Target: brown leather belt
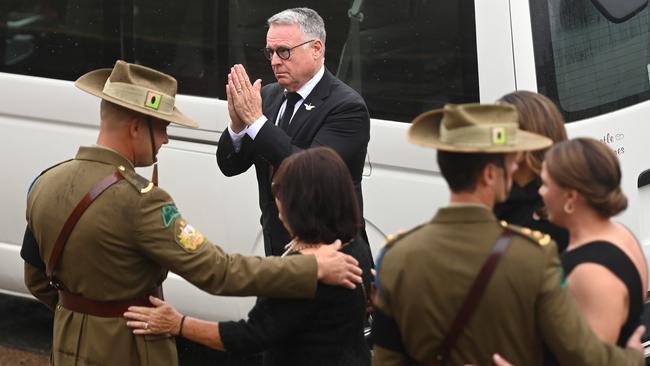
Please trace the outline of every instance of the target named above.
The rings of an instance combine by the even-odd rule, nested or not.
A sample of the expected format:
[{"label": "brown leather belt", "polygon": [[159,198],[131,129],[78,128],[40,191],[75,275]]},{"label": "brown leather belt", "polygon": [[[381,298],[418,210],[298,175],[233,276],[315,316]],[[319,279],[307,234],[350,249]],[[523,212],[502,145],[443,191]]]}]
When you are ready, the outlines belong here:
[{"label": "brown leather belt", "polygon": [[149,300],[149,295],[163,299],[162,286],[157,286],[147,295],[134,299],[115,301],[100,301],[88,299],[64,290],[59,290],[59,304],[63,307],[69,310],[99,317],[122,317],[129,306],[153,306]]}]

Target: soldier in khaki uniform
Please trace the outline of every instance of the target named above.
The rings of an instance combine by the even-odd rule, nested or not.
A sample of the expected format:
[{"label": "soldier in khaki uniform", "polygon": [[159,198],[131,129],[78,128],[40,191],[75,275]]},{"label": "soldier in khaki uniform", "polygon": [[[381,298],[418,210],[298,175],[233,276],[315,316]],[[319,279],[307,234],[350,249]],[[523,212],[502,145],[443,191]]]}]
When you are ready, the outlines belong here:
[{"label": "soldier in khaki uniform", "polygon": [[31,187],[27,204],[28,225],[21,254],[25,260],[25,282],[32,294],[55,311],[52,358],[53,365],[177,365],[175,341],[170,335],[133,335],[122,316],[129,305],[148,305],[148,295],[161,295],[160,286],[170,269],[198,287],[213,294],[243,296],[310,297],[314,295],[318,278],[328,283],[354,287],[353,282],[361,282],[355,260],[332,249],[310,256],[297,256],[290,258],[261,258],[227,254],[211,243],[181,215],[170,196],[155,184],[136,174],[134,167],[154,164],[159,147],[167,141],[166,128],[169,122],[196,128],[196,123],[175,109],[176,79],[146,67],[118,61],[112,69],[95,70],[78,79],[75,86],[102,99],[100,132],[96,145],[80,148],[75,158],[57,165],[43,172]]},{"label": "soldier in khaki uniform", "polygon": [[[439,209],[431,221],[415,228],[389,242],[378,260],[376,311],[372,334],[375,344],[374,365],[389,366],[398,365],[471,364],[482,365],[491,364],[492,354],[498,353],[516,365],[539,365],[543,363],[542,344],[546,343],[563,365],[644,365],[643,358],[638,349],[622,349],[599,341],[577,310],[563,280],[555,244],[547,235],[498,222],[492,211],[493,204],[505,200],[511,184],[511,176],[516,167],[516,152],[543,148],[550,145],[550,140],[518,129],[516,109],[508,104],[489,105],[469,104],[465,105],[447,105],[444,109],[426,112],[416,118],[409,131],[409,140],[416,144],[437,149],[440,169],[451,190],[450,206]],[[498,238],[503,235],[511,238],[473,312],[463,317],[466,321],[445,359],[441,346],[479,271]],[[635,336],[640,338],[641,326]]]}]

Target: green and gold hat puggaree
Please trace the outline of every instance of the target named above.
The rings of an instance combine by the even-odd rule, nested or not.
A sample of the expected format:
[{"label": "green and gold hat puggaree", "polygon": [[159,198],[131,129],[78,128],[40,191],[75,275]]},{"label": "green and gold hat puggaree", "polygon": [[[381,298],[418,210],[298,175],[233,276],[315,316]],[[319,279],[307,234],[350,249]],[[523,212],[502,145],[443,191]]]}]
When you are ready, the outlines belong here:
[{"label": "green and gold hat puggaree", "polygon": [[75,84],[79,89],[113,103],[137,112],[187,127],[195,128],[199,126],[194,120],[180,112],[175,105],[175,99],[177,91],[177,82],[175,78],[166,74],[147,67],[118,60],[112,69],[108,68],[100,69],[89,72],[77,79]]},{"label": "green and gold hat puggaree", "polygon": [[487,104],[446,104],[444,108],[428,111],[421,114],[414,119],[408,133],[408,138],[411,143],[444,151],[474,153],[506,153],[537,150],[551,146],[552,142],[549,138],[519,129],[518,118],[518,113],[515,107],[507,103]]}]

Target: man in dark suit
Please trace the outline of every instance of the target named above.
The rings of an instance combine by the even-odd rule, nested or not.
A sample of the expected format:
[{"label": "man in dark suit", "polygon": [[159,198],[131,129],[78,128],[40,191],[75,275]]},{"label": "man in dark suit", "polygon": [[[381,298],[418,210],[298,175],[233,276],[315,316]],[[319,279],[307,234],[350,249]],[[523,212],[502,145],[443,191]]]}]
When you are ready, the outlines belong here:
[{"label": "man in dark suit", "polygon": [[324,66],[325,36],[324,21],[314,10],[306,8],[293,8],[281,12],[268,19],[267,45],[264,52],[270,63],[278,82],[261,88],[261,80],[256,80],[252,85],[243,65],[235,65],[231,70],[226,88],[231,123],[220,139],[217,150],[217,160],[220,170],[229,177],[246,172],[252,164],[256,167],[266,255],[281,255],[290,237],[278,218],[278,212],[271,189],[273,174],[285,158],[298,151],[314,146],[328,146],[337,151],[347,165],[354,182],[359,206],[363,208],[362,201],[361,182],[369,135],[370,122],[366,105],[359,94],[332,75]]}]

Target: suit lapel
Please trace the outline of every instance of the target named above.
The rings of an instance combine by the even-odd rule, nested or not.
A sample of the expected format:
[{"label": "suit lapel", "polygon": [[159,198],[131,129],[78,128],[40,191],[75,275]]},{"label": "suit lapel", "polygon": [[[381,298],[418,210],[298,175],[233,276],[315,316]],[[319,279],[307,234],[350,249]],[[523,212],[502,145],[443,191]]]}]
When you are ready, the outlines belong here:
[{"label": "suit lapel", "polygon": [[288,129],[288,135],[292,137],[297,135],[297,132],[309,121],[311,116],[319,114],[319,108],[323,103],[326,98],[330,95],[331,85],[334,78],[329,71],[325,69],[323,76],[319,82],[305,100],[303,100],[292,119]]}]

